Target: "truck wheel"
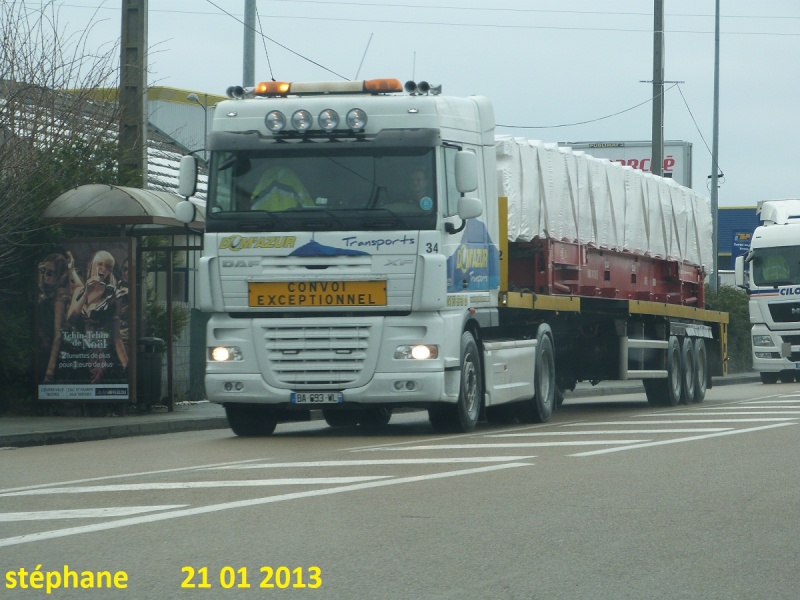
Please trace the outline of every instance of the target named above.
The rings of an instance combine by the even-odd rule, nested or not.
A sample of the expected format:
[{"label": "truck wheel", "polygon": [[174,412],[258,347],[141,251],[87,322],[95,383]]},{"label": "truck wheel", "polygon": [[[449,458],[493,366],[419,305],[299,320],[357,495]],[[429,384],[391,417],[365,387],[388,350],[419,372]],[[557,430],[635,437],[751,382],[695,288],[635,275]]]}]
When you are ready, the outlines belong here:
[{"label": "truck wheel", "polygon": [[795,372],[790,370],[784,370],[779,372],[779,378],[782,383],[791,383],[795,381]]},{"label": "truck wheel", "polygon": [[436,406],[429,409],[429,419],[434,429],[440,432],[461,432],[466,433],[474,430],[479,417],[483,392],[481,363],[477,345],[473,336],[470,332],[466,331],[461,336],[461,368],[460,389],[457,403],[453,405]]},{"label": "truck wheel", "polygon": [[761,372],[760,377],[763,384],[773,384],[777,383],[778,379],[778,373],[770,372]]},{"label": "truck wheel", "polygon": [[243,437],[257,437],[270,435],[274,432],[277,422],[267,411],[259,407],[233,404],[226,404],[224,407],[230,427],[235,435]]},{"label": "truck wheel", "polygon": [[694,397],[690,401],[694,403],[702,403],[705,397],[708,385],[708,360],[704,338],[696,338],[694,343],[695,345],[695,390]]},{"label": "truck wheel", "polygon": [[362,413],[358,410],[323,410],[323,417],[327,424],[332,427],[355,427],[359,422]]},{"label": "truck wheel", "polygon": [[556,403],[555,353],[549,327],[543,326],[539,330],[535,355],[534,378],[534,397],[520,406],[520,418],[523,422],[536,423],[546,423],[551,417]]},{"label": "truck wheel", "polygon": [[680,401],[683,387],[681,365],[681,350],[679,340],[674,336],[670,336],[668,346],[666,359],[667,367],[667,377],[663,379],[647,379],[643,380],[648,403],[653,406],[676,406]]},{"label": "truck wheel", "polygon": [[694,340],[686,336],[681,342],[681,368],[682,380],[681,403],[688,404],[694,402],[696,387],[696,372],[697,366]]},{"label": "truck wheel", "polygon": [[368,430],[377,430],[387,425],[391,419],[392,413],[392,408],[376,407],[373,408],[368,408],[361,411],[359,423],[362,427]]}]

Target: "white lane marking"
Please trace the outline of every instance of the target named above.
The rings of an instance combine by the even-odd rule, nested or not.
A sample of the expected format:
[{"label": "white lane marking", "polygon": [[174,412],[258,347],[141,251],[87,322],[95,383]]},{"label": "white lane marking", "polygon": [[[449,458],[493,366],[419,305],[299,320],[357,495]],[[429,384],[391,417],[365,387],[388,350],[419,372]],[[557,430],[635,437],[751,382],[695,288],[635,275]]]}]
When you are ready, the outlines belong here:
[{"label": "white lane marking", "polygon": [[473,463],[500,462],[506,462],[524,460],[536,458],[536,455],[521,456],[476,457],[442,458],[396,459],[346,460],[334,460],[278,463],[263,463],[235,466],[213,467],[212,470],[239,470],[250,469],[312,467],[338,467],[361,466],[408,465]]},{"label": "white lane marking", "polygon": [[672,416],[701,416],[704,414],[709,414],[709,416],[729,416],[752,415],[774,415],[791,414],[800,415],[800,410],[781,410],[769,411],[765,410],[755,411],[751,409],[749,410],[738,410],[730,412],[724,412],[706,413],[702,410],[698,410],[690,412],[680,412],[668,413]]},{"label": "white lane marking", "polygon": [[495,448],[516,448],[539,447],[574,446],[601,445],[630,444],[642,443],[650,440],[599,440],[597,441],[577,441],[563,442],[501,443],[453,444],[431,445],[422,445],[406,447],[374,448],[362,450],[365,451],[401,451],[412,450],[416,451],[421,450],[461,450]]},{"label": "white lane marking", "polygon": [[533,466],[533,463],[519,463],[515,462],[439,473],[368,482],[330,488],[325,488],[252,499],[228,502],[161,513],[126,518],[108,522],[23,535],[0,539],[0,547],[4,547],[87,533],[111,530],[124,527],[158,522],[183,517],[195,516],[233,509],[244,508],[285,501],[316,497],[410,483],[426,481],[466,475],[483,474],[507,469]]},{"label": "white lane marking", "polygon": [[211,468],[217,466],[233,465],[259,461],[264,461],[263,457],[259,458],[210,464],[149,471],[102,476],[97,477],[35,485],[12,488],[0,489],[0,494],[8,492],[12,492],[33,489],[40,489],[58,486],[71,485],[115,479],[173,473]]},{"label": "white lane marking", "polygon": [[[800,406],[794,407],[783,405],[778,405],[771,403],[768,405],[750,405],[706,407],[698,411],[732,411],[741,412],[741,414],[762,414],[766,415],[773,414],[796,414],[800,413]],[[742,411],[760,411],[758,412],[749,413]]]},{"label": "white lane marking", "polygon": [[778,423],[744,429],[737,429],[711,434],[656,441],[645,443],[578,453],[570,455],[576,457],[584,457],[610,453],[634,449],[638,449],[663,445],[680,443],[703,440],[715,437],[739,434],[765,430],[780,427],[797,425],[796,421],[789,423]]},{"label": "white lane marking", "polygon": [[766,400],[760,400],[746,401],[742,403],[748,405],[757,404],[798,404],[800,401],[799,399],[790,400],[786,400],[774,399],[770,400],[764,399]]},{"label": "white lane marking", "polygon": [[557,436],[590,435],[611,435],[640,434],[679,433],[691,433],[714,432],[725,431],[732,428],[666,428],[662,429],[656,428],[651,429],[632,429],[628,430],[620,429],[611,430],[550,432],[511,433],[495,434],[488,434],[483,437],[495,437],[499,438],[508,437],[523,437],[538,436],[542,437]]},{"label": "white lane marking", "polygon": [[[631,421],[612,421],[591,423],[594,425],[613,426],[624,425],[678,425],[690,423],[738,423],[761,422],[796,422],[797,418],[787,417],[777,417],[773,418],[749,418],[735,419],[731,418],[725,419],[677,419],[673,420]],[[587,423],[564,424],[563,427],[585,427]],[[685,413],[691,415],[696,417],[696,413]]]},{"label": "white lane marking", "polygon": [[47,511],[36,511],[0,513],[0,522],[36,521],[60,519],[73,519],[102,518],[126,516],[151,512],[170,510],[187,507],[184,503],[177,505],[143,506],[98,508],[86,509],[70,509]]},{"label": "white lane marking", "polygon": [[0,497],[8,497],[55,494],[68,494],[105,492],[152,491],[195,489],[207,489],[233,487],[254,487],[300,485],[323,485],[356,483],[388,478],[392,476],[381,476],[306,478],[286,478],[257,480],[173,482],[87,486],[65,487],[30,490],[0,494]]}]

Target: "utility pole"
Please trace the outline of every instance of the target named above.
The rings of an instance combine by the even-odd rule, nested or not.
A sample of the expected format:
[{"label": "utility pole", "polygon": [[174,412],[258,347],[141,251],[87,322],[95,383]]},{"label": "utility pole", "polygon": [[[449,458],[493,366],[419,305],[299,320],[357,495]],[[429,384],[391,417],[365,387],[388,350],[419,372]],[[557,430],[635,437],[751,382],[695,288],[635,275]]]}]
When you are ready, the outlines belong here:
[{"label": "utility pole", "polygon": [[719,130],[719,53],[720,31],[720,0],[716,0],[715,25],[715,47],[713,105],[712,157],[711,189],[712,231],[712,259],[713,275],[710,282],[710,291],[715,295],[717,294],[719,277],[718,272],[718,180],[719,173],[718,160]]},{"label": "utility pole", "polygon": [[256,0],[245,0],[244,31],[243,60],[243,87],[254,87],[255,83],[255,54],[256,10]]},{"label": "utility pole", "polygon": [[120,169],[124,185],[141,185],[143,189],[147,187],[147,126],[146,104],[147,84],[147,38],[148,0],[123,0],[121,22],[120,84],[119,91],[120,122],[119,127]]},{"label": "utility pole", "polygon": [[663,176],[663,129],[664,107],[664,15],[663,0],[654,0],[653,77],[653,96],[651,172],[655,175]]}]

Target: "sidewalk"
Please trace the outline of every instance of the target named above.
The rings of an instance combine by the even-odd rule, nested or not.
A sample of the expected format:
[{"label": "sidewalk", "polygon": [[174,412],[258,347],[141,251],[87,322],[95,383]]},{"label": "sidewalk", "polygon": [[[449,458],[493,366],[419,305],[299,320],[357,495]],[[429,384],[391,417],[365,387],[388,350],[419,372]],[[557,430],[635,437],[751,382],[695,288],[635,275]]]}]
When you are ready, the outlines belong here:
[{"label": "sidewalk", "polygon": [[[213,429],[226,429],[228,425],[223,407],[206,401],[176,404],[173,412],[155,412],[143,415],[98,417],[30,416],[16,417],[0,417],[0,447],[21,447],[101,440],[125,437]],[[603,382],[594,387],[587,383],[579,383],[574,392],[567,392],[565,399],[639,393],[644,391],[641,381],[625,382]],[[732,385],[759,381],[758,373],[748,373],[713,379],[715,386]]]}]

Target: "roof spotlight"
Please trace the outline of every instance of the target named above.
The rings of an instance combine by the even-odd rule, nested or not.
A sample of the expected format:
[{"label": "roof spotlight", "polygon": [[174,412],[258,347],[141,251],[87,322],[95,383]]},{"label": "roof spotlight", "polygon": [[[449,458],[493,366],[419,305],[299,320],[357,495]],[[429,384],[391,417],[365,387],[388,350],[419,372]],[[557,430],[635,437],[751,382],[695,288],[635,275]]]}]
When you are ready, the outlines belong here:
[{"label": "roof spotlight", "polygon": [[245,92],[243,86],[229,86],[226,91],[226,95],[230,98],[235,98],[240,99],[244,97]]}]

